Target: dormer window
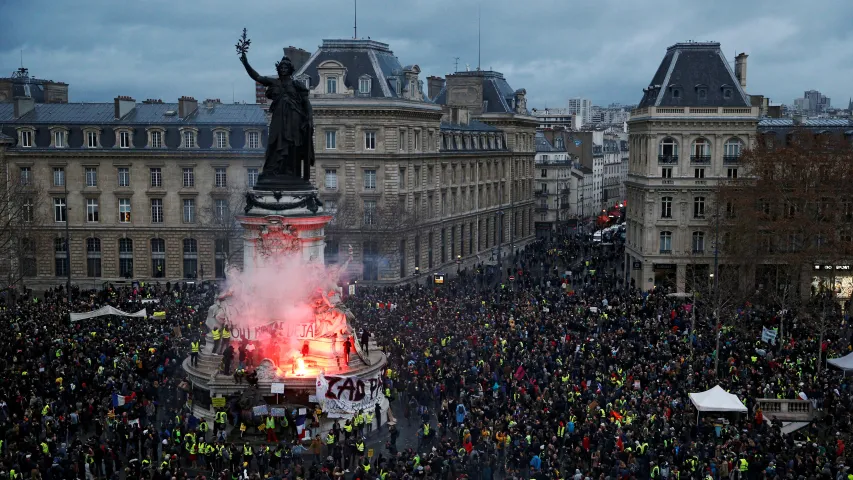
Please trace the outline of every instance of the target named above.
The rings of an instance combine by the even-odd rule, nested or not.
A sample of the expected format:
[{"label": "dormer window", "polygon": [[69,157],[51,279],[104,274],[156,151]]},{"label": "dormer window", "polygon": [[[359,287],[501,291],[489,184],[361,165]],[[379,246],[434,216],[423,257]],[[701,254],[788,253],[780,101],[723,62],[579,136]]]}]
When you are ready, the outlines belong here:
[{"label": "dormer window", "polygon": [[52,139],[51,147],[56,148],[67,148],[68,130],[64,127],[50,127],[51,135],[51,141]]},{"label": "dormer window", "polygon": [[19,129],[19,146],[25,148],[31,148],[35,146],[34,139],[35,130],[30,127]]},{"label": "dormer window", "polygon": [[337,88],[338,80],[336,76],[330,76],[326,78],[326,93],[333,94],[337,93]]},{"label": "dormer window", "polygon": [[306,88],[310,90],[310,76],[303,74],[298,76],[294,77],[296,81],[304,85],[305,87]]},{"label": "dormer window", "polygon": [[95,127],[88,127],[83,129],[85,141],[86,148],[100,148],[100,129]]},{"label": "dormer window", "polygon": [[364,95],[369,95],[371,91],[372,84],[372,80],[370,76],[364,75],[359,80],[359,94]]},{"label": "dormer window", "polygon": [[218,128],[213,130],[214,138],[214,148],[221,149],[226,149],[230,148],[229,133],[227,129],[223,128]]},{"label": "dormer window", "polygon": [[120,129],[116,129],[116,142],[115,147],[123,149],[128,149],[133,147],[132,142],[132,131],[126,128],[122,128]]},{"label": "dormer window", "polygon": [[681,95],[680,89],[676,88],[673,88],[672,90],[672,94],[673,98],[680,98],[680,93]]},{"label": "dormer window", "polygon": [[724,85],[721,87],[723,98],[726,99],[731,99],[733,94],[732,87],[729,85]]},{"label": "dormer window", "polygon": [[187,149],[197,148],[197,129],[193,128],[185,127],[180,129],[181,135],[181,144],[180,148],[189,148]]},{"label": "dormer window", "polygon": [[165,130],[159,127],[151,127],[146,129],[148,136],[148,148],[154,148],[158,149],[164,147]]},{"label": "dormer window", "polygon": [[256,130],[250,130],[246,132],[246,147],[250,149],[260,149],[260,141],[261,133]]}]

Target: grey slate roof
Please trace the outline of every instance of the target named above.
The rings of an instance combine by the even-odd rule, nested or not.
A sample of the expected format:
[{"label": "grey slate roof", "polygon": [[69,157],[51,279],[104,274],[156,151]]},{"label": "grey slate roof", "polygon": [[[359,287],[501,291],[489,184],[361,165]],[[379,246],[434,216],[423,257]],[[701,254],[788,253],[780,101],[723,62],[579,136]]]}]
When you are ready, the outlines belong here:
[{"label": "grey slate roof", "polygon": [[826,118],[812,118],[804,119],[801,125],[796,125],[793,118],[762,118],[759,122],[759,128],[763,129],[782,128],[792,128],[796,126],[807,128],[817,128],[821,127],[832,128],[838,128],[853,127],[853,121],[848,119]]},{"label": "grey slate roof", "polygon": [[34,110],[19,118],[14,118],[14,105],[10,102],[0,103],[0,123],[30,124],[95,125],[165,125],[176,124],[214,125],[218,124],[241,125],[267,125],[263,106],[252,104],[217,104],[212,108],[207,108],[200,102],[196,112],[183,119],[175,115],[166,115],[167,111],[178,111],[178,103],[148,104],[138,103],[132,111],[120,120],[114,118],[114,103],[78,103],[56,104],[36,104]]},{"label": "grey slate roof", "polygon": [[553,152],[566,152],[566,149],[558,149],[551,144],[545,137],[541,132],[537,132],[535,136],[535,142],[536,152],[548,153]]},{"label": "grey slate roof", "polygon": [[332,40],[324,39],[322,44],[319,48],[294,76],[297,77],[307,75],[310,79],[311,88],[317,87],[319,81],[318,66],[329,60],[338,62],[346,68],[346,75],[344,79],[344,84],[358,92],[359,80],[362,76],[367,75],[372,79],[369,97],[402,98],[401,92],[397,91],[395,79],[399,79],[400,89],[408,88],[403,75],[404,68],[389,48],[388,44],[371,40]]},{"label": "grey slate roof", "polygon": [[[741,87],[720,48],[720,44],[715,42],[697,43],[678,43],[668,48],[666,54],[639,103],[638,107],[659,106],[699,106],[750,107],[750,100]],[[708,95],[702,99],[698,93],[700,88],[704,88]],[[725,99],[724,92],[726,88],[731,89],[731,96]]]},{"label": "grey slate roof", "polygon": [[471,120],[467,125],[463,125],[444,121],[440,122],[440,130],[445,131],[467,131],[490,132],[499,132],[500,130],[493,126],[477,120]]},{"label": "grey slate roof", "polygon": [[[507,82],[502,73],[493,71],[467,71],[465,72],[458,72],[448,75],[452,76],[481,77],[483,86],[483,99],[486,103],[484,113],[515,113],[513,107],[515,91]],[[445,85],[433,100],[435,103],[444,105],[447,101],[446,83]]]},{"label": "grey slate roof", "polygon": [[14,142],[14,139],[11,137],[0,132],[0,143],[7,142]]}]

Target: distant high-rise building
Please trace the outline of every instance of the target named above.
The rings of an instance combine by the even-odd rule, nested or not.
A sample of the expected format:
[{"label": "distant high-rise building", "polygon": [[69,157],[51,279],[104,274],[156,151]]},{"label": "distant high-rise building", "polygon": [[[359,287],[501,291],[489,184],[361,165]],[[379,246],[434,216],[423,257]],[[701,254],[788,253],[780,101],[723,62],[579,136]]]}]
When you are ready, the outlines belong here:
[{"label": "distant high-rise building", "polygon": [[829,97],[827,97],[816,90],[809,90],[804,92],[804,96],[794,100],[795,109],[800,113],[809,116],[816,116],[825,113],[831,106],[831,102]]},{"label": "distant high-rise building", "polygon": [[578,116],[581,125],[588,123],[592,120],[592,105],[591,100],[579,97],[568,99],[568,112]]}]

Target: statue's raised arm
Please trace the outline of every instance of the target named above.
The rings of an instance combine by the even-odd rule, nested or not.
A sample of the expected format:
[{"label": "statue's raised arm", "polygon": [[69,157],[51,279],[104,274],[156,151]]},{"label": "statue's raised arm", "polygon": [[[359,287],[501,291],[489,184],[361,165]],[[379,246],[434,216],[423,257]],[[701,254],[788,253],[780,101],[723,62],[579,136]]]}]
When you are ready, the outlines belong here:
[{"label": "statue's raised arm", "polygon": [[246,54],[247,50],[248,51],[251,40],[247,38],[247,30],[245,27],[241,36],[236,45],[237,52],[240,56],[240,59],[249,76],[254,80],[264,85],[268,85],[272,84],[272,79],[262,76],[250,66]]}]

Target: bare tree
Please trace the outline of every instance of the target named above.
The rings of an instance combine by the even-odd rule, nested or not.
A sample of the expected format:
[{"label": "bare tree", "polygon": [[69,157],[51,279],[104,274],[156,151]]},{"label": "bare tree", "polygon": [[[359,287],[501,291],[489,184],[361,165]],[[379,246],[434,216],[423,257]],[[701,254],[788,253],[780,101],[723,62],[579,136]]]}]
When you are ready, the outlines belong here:
[{"label": "bare tree", "polygon": [[[853,192],[850,185],[853,180],[853,151],[845,139],[835,135],[801,130],[789,134],[783,146],[773,137],[762,138],[754,148],[745,152],[741,159],[744,175],[721,184],[717,198],[725,215],[720,227],[723,234],[722,249],[727,262],[739,265],[754,276],[759,285],[758,296],[762,302],[772,302],[782,310],[793,307],[810,292],[802,291],[801,286],[810,284],[814,269],[832,269],[830,294],[834,287],[835,266],[847,263],[853,256]],[[816,322],[815,328],[823,334],[827,323],[825,310],[813,301],[805,305],[813,312],[799,320]],[[811,294],[819,293],[813,286]]]},{"label": "bare tree", "polygon": [[213,234],[214,240],[215,257],[217,261],[224,261],[228,264],[240,264],[242,260],[242,251],[243,243],[242,239],[243,229],[237,218],[244,212],[246,188],[232,187],[225,192],[213,197],[208,205],[202,210],[201,220],[202,227]]},{"label": "bare tree", "polygon": [[25,278],[36,274],[37,245],[41,245],[38,227],[41,223],[39,217],[44,196],[43,191],[39,184],[33,182],[29,174],[13,172],[9,169],[8,159],[0,155],[5,181],[0,184],[0,263],[6,283],[0,288],[1,292],[22,286]]}]

